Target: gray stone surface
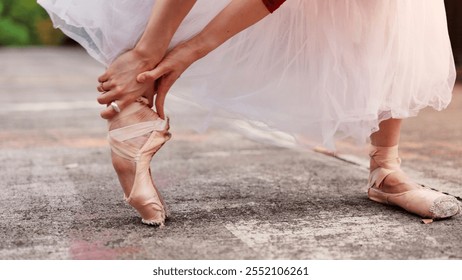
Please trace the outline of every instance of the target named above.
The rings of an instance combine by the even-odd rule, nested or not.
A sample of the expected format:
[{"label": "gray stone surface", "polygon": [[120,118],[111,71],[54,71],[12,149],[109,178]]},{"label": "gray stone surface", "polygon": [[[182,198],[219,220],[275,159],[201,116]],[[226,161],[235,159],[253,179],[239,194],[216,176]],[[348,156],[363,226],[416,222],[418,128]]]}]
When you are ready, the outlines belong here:
[{"label": "gray stone surface", "polygon": [[[230,131],[212,130],[203,134],[198,134],[181,125],[181,115],[172,120],[173,139],[157,154],[152,163],[153,175],[170,208],[171,218],[164,229],[152,228],[141,224],[135,211],[123,202],[122,193],[110,163],[109,150],[105,140],[105,122],[99,118],[99,107],[96,103],[95,78],[103,70],[80,49],[0,49],[0,198],[0,259],[462,259],[462,216],[423,225],[419,218],[398,209],[377,204],[367,200],[365,185],[368,172],[364,166],[310,151],[293,150],[256,143]],[[417,118],[409,120],[404,129],[402,152],[407,170],[419,180],[456,195],[461,196],[461,125],[462,91],[459,86],[452,107],[441,113],[426,111]],[[364,150],[345,142],[340,144],[340,157],[356,163],[364,163]]]}]

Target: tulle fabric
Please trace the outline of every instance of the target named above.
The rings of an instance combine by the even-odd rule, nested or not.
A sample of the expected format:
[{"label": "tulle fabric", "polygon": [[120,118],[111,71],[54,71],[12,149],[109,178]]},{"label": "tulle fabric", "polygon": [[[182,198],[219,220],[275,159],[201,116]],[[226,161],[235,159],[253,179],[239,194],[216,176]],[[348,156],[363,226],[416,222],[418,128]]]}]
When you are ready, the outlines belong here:
[{"label": "tulle fabric", "polygon": [[[370,134],[377,130],[379,122],[391,118],[404,118],[415,116],[421,109],[430,106],[440,111],[449,104],[455,79],[454,64],[447,29],[443,0],[291,0],[285,2],[279,9],[255,25],[239,34],[201,60],[192,65],[177,82],[171,93],[183,102],[195,104],[194,108],[200,108],[205,120],[192,124],[197,128],[208,124],[204,121],[224,116],[236,120],[236,127],[244,121],[254,129],[285,133],[298,144],[321,144],[333,149],[337,138],[352,137],[364,142]],[[154,0],[124,1],[96,0],[38,0],[40,4],[48,11],[56,26],[80,43],[96,59],[106,66],[123,52],[133,47],[141,36],[151,11]],[[175,34],[171,47],[199,32],[230,0],[199,0]]]}]

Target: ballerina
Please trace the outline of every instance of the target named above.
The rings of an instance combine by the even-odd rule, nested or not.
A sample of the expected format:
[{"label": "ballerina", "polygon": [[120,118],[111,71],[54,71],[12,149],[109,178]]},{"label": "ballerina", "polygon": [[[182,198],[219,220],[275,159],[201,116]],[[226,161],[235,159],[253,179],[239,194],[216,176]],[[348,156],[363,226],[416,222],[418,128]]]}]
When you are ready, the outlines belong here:
[{"label": "ballerina", "polygon": [[[440,110],[448,105],[454,80],[454,66],[445,24],[443,3],[438,0],[416,1],[288,1],[272,17],[266,17],[284,2],[255,0],[212,1],[155,1],[150,15],[143,11],[153,1],[143,1],[137,5],[121,4],[106,7],[106,13],[122,10],[119,21],[122,26],[124,16],[139,15],[125,28],[134,33],[125,38],[99,25],[96,32],[84,24],[85,18],[77,12],[60,12],[58,4],[51,0],[40,0],[41,4],[49,11],[56,24],[63,24],[62,29],[81,42],[96,59],[110,66],[99,79],[100,103],[110,105],[102,113],[102,117],[109,119],[110,140],[113,150],[113,162],[128,201],[140,212],[144,223],[163,225],[166,215],[165,206],[148,173],[150,157],[169,139],[168,124],[163,108],[166,95],[173,83],[194,86],[189,92],[176,93],[182,98],[201,105],[214,114],[224,110],[239,118],[264,122],[270,128],[290,133],[301,144],[307,139],[332,147],[336,135],[352,136],[362,140],[370,135],[372,145],[368,196],[375,201],[399,206],[414,214],[435,219],[451,217],[461,211],[455,198],[420,186],[407,177],[400,168],[398,145],[402,119],[414,115],[428,105]],[[153,82],[156,86],[156,113],[148,108],[153,102]],[[116,50],[108,51],[109,38],[117,43]],[[73,21],[78,21],[81,29],[69,28]],[[426,47],[430,41],[433,47]]]}]

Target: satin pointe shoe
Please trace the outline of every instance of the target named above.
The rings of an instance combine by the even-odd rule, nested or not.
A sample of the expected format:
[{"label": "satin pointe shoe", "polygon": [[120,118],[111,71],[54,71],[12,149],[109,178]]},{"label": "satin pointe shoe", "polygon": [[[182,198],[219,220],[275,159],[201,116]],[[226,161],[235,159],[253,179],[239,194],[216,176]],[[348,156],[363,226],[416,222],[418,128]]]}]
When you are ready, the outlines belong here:
[{"label": "satin pointe shoe", "polygon": [[[169,127],[168,119],[164,120],[160,118],[155,113],[155,120],[145,121],[115,129],[109,131],[108,138],[112,152],[121,157],[134,163],[135,165],[135,174],[133,184],[129,192],[128,198],[124,193],[124,198],[126,202],[137,210],[141,217],[144,224],[163,227],[167,216],[167,210],[163,199],[155,186],[151,176],[150,162],[155,153],[162,147],[165,142],[169,140],[171,136],[168,131]],[[117,118],[128,118],[140,113],[142,110],[146,110],[147,105],[143,102],[136,102],[129,106],[116,116],[113,121],[117,121]],[[129,140],[144,136],[148,140],[140,147],[135,145]]]},{"label": "satin pointe shoe", "polygon": [[[436,191],[419,184],[418,188],[412,187],[410,190],[399,193],[389,193],[382,190],[385,179],[391,174],[402,170],[400,168],[401,160],[398,155],[398,146],[388,147],[378,147],[372,146],[371,151],[369,155],[378,167],[370,172],[368,187],[368,197],[372,200],[381,203],[400,207],[411,213],[415,214],[423,218],[438,219],[448,218],[457,214],[460,212],[460,205],[456,198]],[[408,184],[405,181],[398,185]]]}]

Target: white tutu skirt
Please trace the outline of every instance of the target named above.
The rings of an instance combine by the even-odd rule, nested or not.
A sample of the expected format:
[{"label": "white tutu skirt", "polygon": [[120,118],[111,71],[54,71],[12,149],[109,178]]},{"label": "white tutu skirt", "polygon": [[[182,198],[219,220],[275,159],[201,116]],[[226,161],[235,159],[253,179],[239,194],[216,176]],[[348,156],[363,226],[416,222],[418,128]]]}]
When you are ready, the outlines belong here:
[{"label": "white tutu skirt", "polygon": [[[454,63],[447,30],[443,0],[289,0],[275,12],[233,38],[188,69],[177,82],[171,93],[183,101],[189,102],[207,113],[206,117],[225,116],[249,123],[255,128],[286,133],[299,143],[322,144],[331,148],[338,137],[353,137],[364,142],[370,134],[378,130],[378,123],[389,118],[405,118],[416,115],[421,109],[430,106],[440,111],[450,103],[455,77]],[[123,1],[105,0],[38,0],[39,4],[47,10],[56,26],[78,42],[97,60],[107,65],[123,52],[133,47],[139,39],[149,18],[154,0]],[[230,0],[199,0],[175,34],[171,47],[199,32]],[[167,98],[167,106],[175,107]]]}]

